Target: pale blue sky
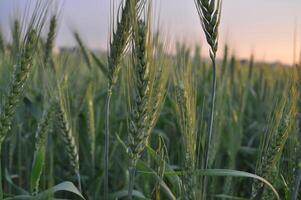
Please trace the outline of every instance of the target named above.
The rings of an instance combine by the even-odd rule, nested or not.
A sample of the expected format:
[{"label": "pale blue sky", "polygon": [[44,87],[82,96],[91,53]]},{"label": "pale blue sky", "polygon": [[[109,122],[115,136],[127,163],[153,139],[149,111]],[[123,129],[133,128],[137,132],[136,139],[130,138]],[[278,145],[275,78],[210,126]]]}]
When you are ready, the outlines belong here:
[{"label": "pale blue sky", "polygon": [[[224,0],[223,5],[220,40],[222,46],[227,40],[232,51],[244,58],[249,57],[252,51],[255,53],[255,57],[260,60],[274,61],[279,60],[284,62],[291,63],[293,59],[293,40],[294,24],[296,23],[299,30],[297,37],[298,44],[301,44],[301,0]],[[110,10],[110,0],[60,0],[60,2],[64,2],[63,11],[61,15],[60,26],[57,41],[57,46],[72,46],[74,43],[71,33],[72,29],[78,30],[89,47],[96,49],[97,48],[106,49],[109,32]],[[206,47],[198,16],[194,4],[194,0],[154,0],[155,15],[160,18],[160,27],[165,36],[172,45],[177,41],[185,42],[190,46],[197,44],[202,44],[204,54],[207,53]],[[29,0],[0,0],[0,25],[7,31],[10,17],[17,9],[22,10],[25,3]]]}]

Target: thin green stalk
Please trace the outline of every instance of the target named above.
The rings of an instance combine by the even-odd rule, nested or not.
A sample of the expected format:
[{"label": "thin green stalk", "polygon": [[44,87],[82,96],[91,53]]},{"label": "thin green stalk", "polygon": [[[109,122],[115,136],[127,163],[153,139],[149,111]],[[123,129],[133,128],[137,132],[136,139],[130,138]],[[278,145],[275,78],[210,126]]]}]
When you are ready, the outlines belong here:
[{"label": "thin green stalk", "polygon": [[299,194],[300,196],[300,192],[301,188],[300,189],[301,181],[301,169],[299,169],[297,175],[295,182],[294,188],[292,196],[292,200],[297,200],[298,196]]},{"label": "thin green stalk", "polygon": [[128,172],[129,170],[129,178],[128,193],[128,199],[131,200],[132,200],[134,185],[134,181],[136,172],[136,168],[134,167],[129,167]]},{"label": "thin green stalk", "polygon": [[110,133],[109,129],[110,113],[110,105],[112,93],[112,86],[109,86],[108,88],[106,102],[106,112],[105,131],[105,138],[104,163],[104,199],[107,200],[108,198],[109,189],[108,184],[108,179],[109,161],[109,141]]},{"label": "thin green stalk", "polygon": [[[205,160],[204,169],[207,169],[208,167],[209,160],[210,156],[210,147],[212,138],[214,119],[215,110],[216,92],[217,85],[216,74],[216,56],[214,53],[211,57],[212,65],[212,79],[211,98],[210,117],[208,132],[205,145]],[[203,187],[203,199],[205,200],[206,198],[207,181],[207,176],[204,176]]]},{"label": "thin green stalk", "polygon": [[1,140],[0,143],[0,200],[3,200],[3,196],[2,181],[2,161],[1,163],[2,159],[1,160],[2,156],[2,146],[3,140]]}]

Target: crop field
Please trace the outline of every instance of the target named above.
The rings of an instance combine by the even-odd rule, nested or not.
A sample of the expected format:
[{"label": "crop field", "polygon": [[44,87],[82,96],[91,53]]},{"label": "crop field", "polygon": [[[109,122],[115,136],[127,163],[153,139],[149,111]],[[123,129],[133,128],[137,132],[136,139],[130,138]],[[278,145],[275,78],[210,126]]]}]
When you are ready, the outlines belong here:
[{"label": "crop field", "polygon": [[[200,19],[199,27],[209,49],[207,56],[202,56],[198,44],[194,49],[178,42],[174,53],[169,52],[160,31],[154,31],[151,0],[124,0],[112,14],[107,52],[97,53],[88,47],[78,32],[72,33],[77,45],[74,49],[62,49],[58,52],[53,51],[59,27],[60,15],[51,10],[51,1],[34,1],[32,12],[27,11],[26,18],[14,18],[11,23],[11,41],[0,30],[0,90],[1,94],[0,115],[0,200],[84,199],[89,200],[142,199],[165,200],[228,200],[296,200],[301,199],[301,132],[300,122],[301,102],[301,63],[290,66],[273,65],[258,61],[251,54],[249,59],[242,61],[229,50],[229,45],[219,45],[219,27],[223,9],[221,5],[229,2],[218,0],[195,0],[195,13]],[[217,58],[217,52],[222,52],[222,58]]]}]

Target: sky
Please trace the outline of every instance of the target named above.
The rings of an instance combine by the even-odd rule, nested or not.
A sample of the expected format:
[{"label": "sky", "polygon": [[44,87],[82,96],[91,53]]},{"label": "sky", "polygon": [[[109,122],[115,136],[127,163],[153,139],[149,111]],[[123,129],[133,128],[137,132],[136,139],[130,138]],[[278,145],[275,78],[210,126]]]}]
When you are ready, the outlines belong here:
[{"label": "sky", "polygon": [[[298,57],[301,44],[301,0],[223,0],[222,16],[219,41],[220,45],[219,54],[221,57],[224,44],[226,43],[230,46],[230,51],[241,58],[249,58],[252,52],[257,60],[272,62],[279,61],[290,64],[293,62],[294,42],[296,45]],[[75,42],[72,36],[72,31],[75,30],[79,32],[85,42],[90,48],[106,50],[108,43],[110,24],[111,7],[110,6],[112,0],[57,0],[61,4],[60,24],[56,42],[56,46],[74,46]],[[200,24],[200,21],[194,4],[194,0],[153,0],[154,16],[155,22],[159,21],[159,27],[162,34],[167,40],[172,50],[176,42],[181,42],[192,48],[199,44],[202,48],[202,52],[205,56],[208,50]],[[36,0],[0,0],[0,25],[9,39],[9,25],[13,17],[16,13],[20,16],[27,2]],[[296,28],[296,33],[295,41],[294,34]]]}]

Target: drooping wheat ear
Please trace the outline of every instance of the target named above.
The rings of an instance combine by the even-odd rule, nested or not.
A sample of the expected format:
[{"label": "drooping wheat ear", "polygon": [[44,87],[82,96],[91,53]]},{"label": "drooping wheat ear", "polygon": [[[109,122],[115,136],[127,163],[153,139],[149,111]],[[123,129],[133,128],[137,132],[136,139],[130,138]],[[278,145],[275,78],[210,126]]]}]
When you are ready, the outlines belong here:
[{"label": "drooping wheat ear", "polygon": [[[276,106],[272,114],[271,114],[267,132],[263,136],[263,138],[260,147],[260,151],[258,162],[256,168],[256,174],[270,181],[275,169],[277,173],[277,164],[282,154],[283,149],[290,134],[294,125],[296,117],[297,104],[298,100],[295,86],[289,89],[289,97],[283,96],[281,100],[274,106]],[[263,184],[258,182],[254,180],[252,188],[252,199],[257,199],[266,198],[267,192]],[[283,94],[288,92],[286,90]]]},{"label": "drooping wheat ear", "polygon": [[74,136],[73,135],[72,130],[70,126],[66,113],[67,112],[60,107],[60,109],[58,109],[57,114],[58,120],[60,121],[59,126],[61,130],[62,134],[62,137],[67,149],[67,152],[71,162],[71,165],[76,173],[80,172],[79,171],[79,157],[77,147]]},{"label": "drooping wheat ear", "polygon": [[71,166],[73,169],[78,178],[78,181],[79,189],[81,189],[81,184],[79,168],[79,159],[78,148],[76,142],[71,126],[70,121],[67,114],[67,111],[64,104],[61,102],[57,110],[57,119],[58,125],[61,131],[61,135],[64,143],[66,147],[67,152]]},{"label": "drooping wheat ear", "polygon": [[113,28],[110,43],[108,59],[108,78],[109,78],[107,95],[106,102],[106,111],[105,130],[105,134],[104,171],[104,199],[107,200],[108,198],[108,185],[109,151],[109,139],[110,133],[109,129],[110,107],[110,103],[112,94],[112,90],[117,81],[120,68],[120,63],[130,37],[132,22],[136,18],[137,14],[138,4],[141,0],[126,0],[125,5],[121,5],[121,11],[118,15],[117,20],[116,29]]},{"label": "drooping wheat ear", "polygon": [[88,67],[90,69],[92,69],[91,63],[88,51],[87,50],[83,43],[81,37],[80,39],[80,35],[76,32],[74,32],[74,37],[78,44],[80,48],[80,50]]},{"label": "drooping wheat ear", "polygon": [[154,56],[155,52],[152,46],[149,24],[141,20],[139,20],[133,30],[133,69],[134,85],[131,89],[134,95],[132,99],[131,114],[129,123],[128,146],[129,144],[128,152],[130,164],[129,165],[130,180],[129,187],[129,199],[131,199],[134,181],[136,164],[146,146],[152,130],[158,118],[161,106],[165,95],[166,87],[166,83],[169,75],[165,73],[168,66],[163,66],[167,68],[163,70],[162,69],[157,62],[156,64]]},{"label": "drooping wheat ear", "polygon": [[11,121],[15,111],[17,105],[20,99],[24,89],[24,86],[28,78],[29,74],[32,64],[33,55],[35,50],[36,44],[36,33],[33,29],[26,38],[25,46],[20,59],[19,63],[15,66],[13,76],[6,100],[2,106],[0,118],[0,143],[2,143],[11,127]]},{"label": "drooping wheat ear", "polygon": [[[208,132],[206,138],[204,151],[204,169],[208,168],[210,153],[210,146],[212,137],[214,118],[215,108],[216,84],[216,53],[218,49],[218,30],[220,21],[221,11],[221,0],[194,0],[201,22],[207,41],[210,47],[210,51],[209,52],[212,63],[212,72],[213,76],[212,80],[211,99],[210,116],[208,128]],[[207,178],[208,177],[204,176],[203,185],[204,185],[203,190],[203,199],[206,199]]]},{"label": "drooping wheat ear", "polygon": [[106,78],[107,76],[108,78],[108,71],[105,64],[101,61],[101,59],[96,56],[94,52],[90,51],[90,53],[92,57],[93,60],[102,72]]},{"label": "drooping wheat ear", "polygon": [[42,173],[45,161],[45,154],[47,143],[47,139],[48,133],[50,129],[52,119],[55,109],[54,103],[53,105],[52,103],[45,111],[40,122],[39,122],[35,137],[35,147],[34,158],[32,167],[31,180],[31,192],[36,195],[39,191],[40,178]]},{"label": "drooping wheat ear", "polygon": [[105,76],[106,77],[108,77],[108,70],[106,65],[97,57],[93,51],[89,51],[84,44],[80,36],[77,32],[74,32],[74,37],[76,40],[80,48],[80,50],[89,69],[91,70],[92,68],[92,63],[90,57],[90,56],[92,57],[92,61],[96,62],[95,63],[99,68]]},{"label": "drooping wheat ear", "polygon": [[51,18],[50,22],[49,29],[45,46],[44,59],[44,64],[46,65],[51,64],[52,52],[54,45],[55,38],[56,34],[57,24],[57,19],[56,15],[53,15]]},{"label": "drooping wheat ear", "polygon": [[196,163],[197,134],[196,125],[196,98],[195,83],[193,75],[191,63],[187,61],[183,61],[179,60],[177,64],[177,70],[174,75],[175,93],[175,98],[176,102],[175,106],[178,120],[181,130],[182,138],[184,146],[184,153],[183,151],[184,159],[184,168],[183,166],[184,175],[182,180],[183,184],[183,191],[182,193],[183,199],[191,200],[195,199],[195,179],[193,174],[195,169]]},{"label": "drooping wheat ear", "polygon": [[70,110],[67,87],[67,77],[65,76],[62,81],[57,87],[58,91],[58,97],[59,99],[57,103],[56,117],[57,121],[56,122],[61,133],[61,137],[64,143],[70,163],[70,165],[74,171],[77,177],[78,185],[78,186],[81,191],[81,183],[80,170],[79,157],[78,148],[75,137],[74,132],[72,127]]}]

